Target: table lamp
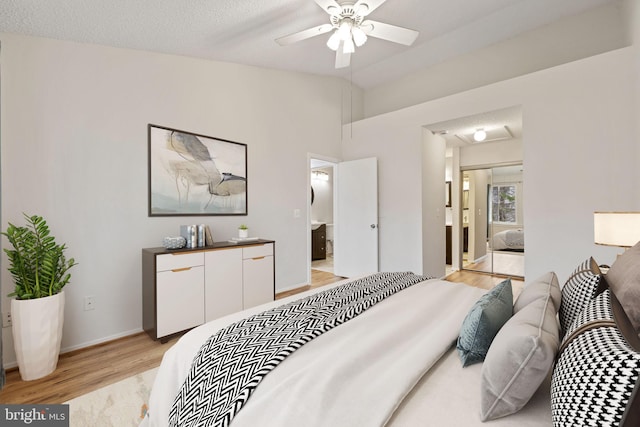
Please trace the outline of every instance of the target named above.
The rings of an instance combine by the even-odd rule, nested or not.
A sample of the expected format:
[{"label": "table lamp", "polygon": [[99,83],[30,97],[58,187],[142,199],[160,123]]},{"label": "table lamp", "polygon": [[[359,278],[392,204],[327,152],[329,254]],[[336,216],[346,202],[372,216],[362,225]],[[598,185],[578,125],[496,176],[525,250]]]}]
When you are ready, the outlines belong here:
[{"label": "table lamp", "polygon": [[614,246],[628,248],[633,246],[640,241],[640,212],[594,212],[594,240],[596,244],[610,246]]}]

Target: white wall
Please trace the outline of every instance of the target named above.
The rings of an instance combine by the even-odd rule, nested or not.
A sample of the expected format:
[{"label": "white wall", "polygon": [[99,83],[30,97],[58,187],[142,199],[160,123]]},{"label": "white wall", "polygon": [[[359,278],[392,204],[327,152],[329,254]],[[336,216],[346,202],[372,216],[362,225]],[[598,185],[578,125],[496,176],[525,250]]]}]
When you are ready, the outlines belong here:
[{"label": "white wall", "polygon": [[[57,239],[68,244],[68,253],[80,263],[74,268],[67,292],[63,349],[72,349],[141,330],[141,248],[160,246],[164,236],[177,234],[181,223],[209,223],[216,241],[234,237],[238,224],[247,222],[253,235],[276,240],[276,288],[284,289],[307,283],[308,153],[312,152],[339,159],[344,82],[337,79],[166,55],[5,34],[0,34],[1,50],[2,230],[7,222],[22,223],[22,212],[44,215]],[[248,144],[248,217],[147,217],[147,123],[156,124]],[[5,363],[13,362],[10,328],[3,329]],[[5,267],[2,271],[2,295],[7,295],[13,284]],[[95,297],[95,311],[83,311],[82,302],[87,294]],[[8,310],[8,298],[3,298],[2,311]],[[293,210],[301,209],[300,218],[294,219]]]},{"label": "white wall", "polygon": [[421,195],[422,203],[422,268],[420,273],[436,277],[441,277],[445,275],[446,238],[445,191],[445,180],[446,174],[445,169],[446,141],[438,135],[433,135],[431,131],[423,129],[422,158],[422,191]]},{"label": "white wall", "polygon": [[[630,21],[634,15],[623,12],[616,1],[600,7],[591,9],[581,14],[563,19],[486,47],[476,49],[473,38],[466,35],[448,34],[425,43],[426,53],[434,62],[429,67],[402,78],[367,90],[364,95],[364,117],[371,117],[446,96],[530,73],[623,47],[630,44],[625,32],[625,17]],[[450,52],[460,52],[460,42],[471,52],[451,58]],[[630,4],[638,0],[623,0]],[[629,8],[637,6],[629,4]]]},{"label": "white wall", "polygon": [[[343,160],[350,160],[374,157],[378,158],[378,197],[379,214],[378,230],[380,259],[379,257],[379,271],[407,271],[422,272],[422,227],[422,201],[420,196],[422,177],[422,127],[386,126],[378,127],[373,134],[362,133],[360,121],[353,124],[353,131],[344,132],[343,150],[349,156]],[[350,140],[351,133],[358,139]],[[394,252],[386,248],[396,248]]]},{"label": "white wall", "polygon": [[[627,30],[627,41],[632,47],[634,51],[634,61],[635,75],[640,77],[640,2],[637,0],[623,0],[622,14],[626,18],[625,27]],[[640,78],[636,78],[635,83],[635,91],[633,89],[634,97],[636,116],[640,110]],[[636,141],[640,141],[640,120],[636,120]],[[640,168],[636,168],[635,173],[635,182],[640,182]],[[636,186],[635,200],[640,199],[640,186]],[[637,160],[640,164],[640,150],[637,151]]]},{"label": "white wall", "polygon": [[[527,226],[527,253],[525,273],[531,279],[549,270],[555,270],[562,280],[579,262],[591,254],[603,263],[612,262],[615,250],[593,245],[593,211],[598,210],[636,210],[640,204],[640,198],[628,196],[637,192],[634,179],[638,168],[638,140],[634,130],[638,112],[634,108],[634,95],[629,89],[635,85],[633,48],[625,48],[592,57],[363,120],[353,125],[352,137],[343,143],[344,159],[363,157],[363,153],[380,158],[381,189],[379,203],[382,212],[403,210],[405,214],[389,219],[384,228],[397,237],[399,230],[420,226],[420,188],[405,184],[420,174],[420,164],[413,160],[420,157],[420,128],[423,124],[434,123],[516,105],[522,105],[524,130],[523,140],[526,192],[524,221]],[[385,270],[422,270],[421,258],[414,255],[422,251],[422,243],[409,237],[381,240],[381,264]],[[390,189],[404,188],[402,195]]]},{"label": "white wall", "polygon": [[506,141],[491,142],[467,146],[460,150],[460,166],[464,169],[473,169],[494,166],[504,164],[510,164],[522,162],[523,156],[523,145],[521,140],[517,139],[511,139]]}]

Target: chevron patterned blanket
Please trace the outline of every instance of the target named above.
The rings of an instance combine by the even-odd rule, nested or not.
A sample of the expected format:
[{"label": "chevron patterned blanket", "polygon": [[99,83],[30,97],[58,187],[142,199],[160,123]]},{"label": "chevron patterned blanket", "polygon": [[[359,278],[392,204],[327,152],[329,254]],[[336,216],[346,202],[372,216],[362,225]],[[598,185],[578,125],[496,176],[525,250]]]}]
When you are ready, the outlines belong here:
[{"label": "chevron patterned blanket", "polygon": [[169,415],[169,426],[227,426],[236,414],[244,405],[262,379],[289,355],[309,341],[355,317],[389,296],[428,278],[406,272],[402,273],[377,273],[252,316],[230,325],[211,336],[196,355],[189,373],[175,399]]}]

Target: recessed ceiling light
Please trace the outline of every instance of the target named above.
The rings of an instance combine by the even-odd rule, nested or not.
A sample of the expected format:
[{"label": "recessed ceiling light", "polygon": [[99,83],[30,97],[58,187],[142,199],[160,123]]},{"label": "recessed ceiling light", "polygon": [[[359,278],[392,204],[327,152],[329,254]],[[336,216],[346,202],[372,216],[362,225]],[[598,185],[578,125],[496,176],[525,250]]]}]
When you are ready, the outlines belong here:
[{"label": "recessed ceiling light", "polygon": [[481,128],[479,129],[477,129],[473,136],[474,140],[477,142],[481,142],[485,140],[487,136],[486,132]]}]

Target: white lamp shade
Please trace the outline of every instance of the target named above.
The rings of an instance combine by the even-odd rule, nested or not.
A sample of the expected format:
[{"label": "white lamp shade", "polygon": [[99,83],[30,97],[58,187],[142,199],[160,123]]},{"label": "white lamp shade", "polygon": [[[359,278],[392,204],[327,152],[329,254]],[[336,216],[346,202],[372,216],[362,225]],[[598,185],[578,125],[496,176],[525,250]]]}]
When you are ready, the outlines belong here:
[{"label": "white lamp shade", "polygon": [[354,53],[355,51],[355,46],[353,41],[350,36],[349,38],[344,41],[343,48],[343,52],[346,53]]},{"label": "white lamp shade", "polygon": [[357,27],[353,27],[352,30],[353,39],[355,43],[356,46],[361,47],[367,40],[367,36],[363,30],[361,28]]},{"label": "white lamp shade", "polygon": [[337,29],[329,38],[327,42],[327,46],[332,50],[336,52],[339,47],[341,42],[341,40],[340,36]]},{"label": "white lamp shade", "polygon": [[594,240],[596,244],[621,247],[631,247],[640,241],[640,212],[594,212]]}]

